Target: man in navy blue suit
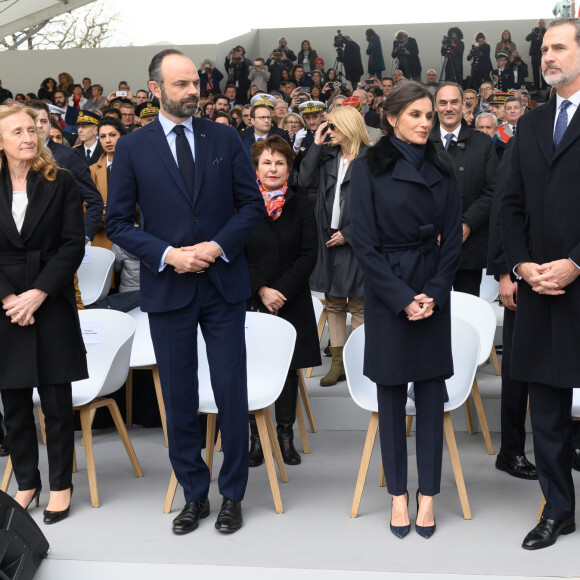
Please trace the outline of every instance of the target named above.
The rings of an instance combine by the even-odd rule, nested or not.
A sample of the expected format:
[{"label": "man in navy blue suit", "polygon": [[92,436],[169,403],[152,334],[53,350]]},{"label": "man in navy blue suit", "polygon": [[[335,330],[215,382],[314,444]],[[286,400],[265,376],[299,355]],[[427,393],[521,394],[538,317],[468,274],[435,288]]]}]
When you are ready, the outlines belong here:
[{"label": "man in navy blue suit", "polygon": [[[209,515],[209,471],[201,456],[202,435],[198,419],[197,328],[199,323],[206,343],[213,391],[217,405],[224,457],[218,485],[224,499],[215,526],[221,532],[236,532],[242,525],[241,503],[248,479],[248,416],[244,325],[246,300],[250,295],[249,276],[243,253],[245,241],[264,215],[264,204],[256,183],[253,170],[236,131],[230,127],[193,117],[199,102],[199,76],[193,63],[178,50],[169,49],[156,54],[149,67],[149,90],[161,101],[159,119],[118,141],[109,186],[105,230],[111,240],[141,260],[141,308],[147,312],[166,406],[170,459],[177,478],[184,490],[186,505],[173,522],[173,533],[189,533],[197,528],[201,519]],[[142,212],[142,229],[134,228],[133,218],[137,202]]]}]

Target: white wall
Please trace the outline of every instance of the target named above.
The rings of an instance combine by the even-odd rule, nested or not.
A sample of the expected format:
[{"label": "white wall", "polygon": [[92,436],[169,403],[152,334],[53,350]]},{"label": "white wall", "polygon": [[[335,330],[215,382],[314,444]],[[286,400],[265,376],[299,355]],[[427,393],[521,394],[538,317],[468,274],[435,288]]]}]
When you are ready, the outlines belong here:
[{"label": "white wall", "polygon": [[[147,67],[153,55],[165,47],[161,46],[116,48],[18,51],[5,51],[0,53],[0,77],[4,87],[14,92],[37,92],[41,81],[48,76],[56,78],[61,71],[69,72],[78,83],[85,75],[104,86],[106,94],[115,89],[120,80],[128,81],[132,89],[147,88]],[[459,26],[463,32],[466,46],[466,55],[476,33],[482,30],[487,36],[493,51],[501,36],[501,32],[507,27],[524,60],[530,64],[528,55],[529,45],[525,38],[537,21],[523,20],[508,23],[501,21],[424,24],[370,25],[381,38],[387,73],[391,72],[392,61],[390,55],[394,34],[402,28],[418,41],[424,76],[428,68],[441,69],[440,45],[442,36],[450,26]],[[285,35],[291,49],[298,53],[302,40],[309,39],[313,47],[324,60],[326,68],[332,67],[335,61],[336,53],[332,45],[337,28],[333,27],[268,29],[255,30],[217,45],[189,45],[180,47],[198,66],[206,58],[215,59],[218,69],[223,70],[223,61],[230,49],[239,44],[246,48],[247,56],[252,59],[259,56],[266,58],[277,45],[278,38]],[[366,43],[364,32],[367,26],[340,26],[343,34],[349,34],[360,45],[365,69],[367,60],[365,55]],[[464,63],[464,75],[468,74],[468,62]]]}]

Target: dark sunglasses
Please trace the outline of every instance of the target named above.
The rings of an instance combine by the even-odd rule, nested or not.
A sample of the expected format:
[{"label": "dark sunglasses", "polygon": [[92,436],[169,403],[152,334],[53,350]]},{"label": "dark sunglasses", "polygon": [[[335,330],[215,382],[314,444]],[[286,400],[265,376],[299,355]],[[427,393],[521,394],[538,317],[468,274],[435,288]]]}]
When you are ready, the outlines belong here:
[{"label": "dark sunglasses", "polygon": [[332,123],[328,123],[328,126],[330,130],[335,131],[336,129],[336,125]]}]

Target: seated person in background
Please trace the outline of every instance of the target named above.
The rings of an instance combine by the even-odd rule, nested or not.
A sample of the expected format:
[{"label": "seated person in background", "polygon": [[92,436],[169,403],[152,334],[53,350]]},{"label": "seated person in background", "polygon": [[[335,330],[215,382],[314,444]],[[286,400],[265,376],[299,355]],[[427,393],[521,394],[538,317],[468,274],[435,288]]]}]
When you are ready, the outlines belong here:
[{"label": "seated person in background", "polygon": [[223,124],[231,126],[233,126],[233,122],[231,117],[228,113],[220,111],[219,111],[215,114],[214,121],[214,122]]}]

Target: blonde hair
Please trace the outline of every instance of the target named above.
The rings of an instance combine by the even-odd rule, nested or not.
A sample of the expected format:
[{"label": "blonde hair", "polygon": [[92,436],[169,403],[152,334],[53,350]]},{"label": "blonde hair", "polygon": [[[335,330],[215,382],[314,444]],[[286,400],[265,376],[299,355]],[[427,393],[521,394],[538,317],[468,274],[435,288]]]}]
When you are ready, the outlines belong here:
[{"label": "blonde hair", "polygon": [[369,146],[370,142],[368,134],[361,114],[352,107],[342,106],[334,110],[328,114],[328,122],[334,124],[340,132],[344,135],[348,142],[350,147],[349,159],[352,160],[356,159],[359,153],[361,144]]},{"label": "blonde hair", "polygon": [[[45,148],[43,136],[37,132],[37,155],[31,161],[31,167],[34,172],[42,172],[44,179],[51,182],[56,180],[58,168],[49,149]],[[0,141],[2,138],[2,121],[7,118],[15,114],[22,113],[28,114],[34,123],[37,116],[37,111],[31,108],[18,105],[12,105],[12,106],[0,108]],[[5,151],[0,151],[0,171],[6,159]]]},{"label": "blonde hair", "polygon": [[286,127],[288,119],[292,117],[293,119],[297,120],[301,128],[304,129],[306,126],[304,120],[300,114],[292,112],[287,114],[286,114],[283,118],[280,124],[280,125],[282,129],[286,129]]}]

